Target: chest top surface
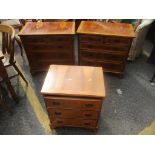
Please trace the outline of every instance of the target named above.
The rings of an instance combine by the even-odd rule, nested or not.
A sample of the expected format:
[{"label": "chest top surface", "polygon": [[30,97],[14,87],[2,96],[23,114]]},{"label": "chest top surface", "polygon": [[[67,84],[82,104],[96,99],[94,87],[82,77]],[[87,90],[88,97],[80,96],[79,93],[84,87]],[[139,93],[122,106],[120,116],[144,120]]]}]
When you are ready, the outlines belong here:
[{"label": "chest top surface", "polygon": [[105,90],[103,72],[102,67],[79,66],[59,65],[51,65],[48,72],[43,85],[41,92],[42,94],[51,95],[56,95],[65,96],[63,95],[70,96],[74,96],[91,97],[89,96],[96,97],[105,97]]},{"label": "chest top surface", "polygon": [[133,38],[135,36],[133,26],[131,24],[119,23],[102,22],[90,21],[82,21],[77,31],[77,33],[84,34],[105,35],[112,36],[129,37]]},{"label": "chest top surface", "polygon": [[47,35],[54,34],[52,35],[59,34],[75,34],[75,22],[66,22],[62,21],[64,22],[27,22],[20,32],[19,31],[19,35]]}]

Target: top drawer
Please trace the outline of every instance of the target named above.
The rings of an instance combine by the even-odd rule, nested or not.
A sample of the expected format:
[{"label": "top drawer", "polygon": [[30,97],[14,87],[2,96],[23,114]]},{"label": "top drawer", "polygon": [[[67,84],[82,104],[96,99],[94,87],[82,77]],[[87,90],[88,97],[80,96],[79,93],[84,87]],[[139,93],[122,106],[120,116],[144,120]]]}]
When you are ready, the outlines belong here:
[{"label": "top drawer", "polygon": [[69,35],[37,35],[39,36],[35,35],[37,36],[33,35],[35,36],[21,36],[22,41],[28,43],[37,43],[35,42],[40,43],[46,43],[50,42],[51,44],[60,43],[58,44],[65,43],[72,43],[74,41],[74,37],[73,35],[67,36]]},{"label": "top drawer", "polygon": [[115,37],[111,36],[107,36],[91,35],[81,35],[79,36],[80,42],[85,43],[89,43],[87,42],[91,43],[100,44],[100,45],[103,44],[107,45],[111,44],[115,45],[114,44],[120,45],[118,44],[123,45],[127,45],[131,44],[132,39],[131,38]]},{"label": "top drawer", "polygon": [[79,98],[75,98],[59,97],[61,98],[57,97],[44,97],[47,108],[55,108],[70,109],[77,109],[92,110],[100,110],[101,108],[102,100],[98,99],[91,99]]}]

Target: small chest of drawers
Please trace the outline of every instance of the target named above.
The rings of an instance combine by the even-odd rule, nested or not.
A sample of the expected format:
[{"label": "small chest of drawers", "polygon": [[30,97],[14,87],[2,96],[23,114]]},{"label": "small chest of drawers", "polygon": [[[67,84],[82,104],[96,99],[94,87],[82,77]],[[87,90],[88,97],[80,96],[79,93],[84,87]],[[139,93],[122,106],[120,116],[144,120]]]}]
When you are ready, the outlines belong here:
[{"label": "small chest of drawers", "polygon": [[29,63],[30,67],[30,70],[32,73],[38,71],[47,71],[49,67],[50,64],[64,64],[69,65],[74,64],[74,41],[75,27],[75,23],[73,22],[62,22],[64,23],[58,22],[43,22],[41,27],[37,28],[37,22],[28,22],[19,33],[19,35],[23,44]]},{"label": "small chest of drawers", "polygon": [[132,41],[132,40],[134,36],[134,32],[131,24],[111,23],[98,22],[90,21],[82,21],[77,31],[79,35],[79,64],[81,65],[102,66],[104,70],[104,71],[109,72],[115,73],[122,77],[124,72],[125,64]]},{"label": "small chest of drawers", "polygon": [[75,66],[53,65],[51,65],[42,88],[41,92],[43,95],[45,102],[50,121],[51,128],[63,127],[67,126],[68,127],[81,127],[90,129],[95,130],[98,128],[98,122],[100,115],[102,104],[105,97],[105,92],[104,83],[103,72],[101,67],[93,67]]}]

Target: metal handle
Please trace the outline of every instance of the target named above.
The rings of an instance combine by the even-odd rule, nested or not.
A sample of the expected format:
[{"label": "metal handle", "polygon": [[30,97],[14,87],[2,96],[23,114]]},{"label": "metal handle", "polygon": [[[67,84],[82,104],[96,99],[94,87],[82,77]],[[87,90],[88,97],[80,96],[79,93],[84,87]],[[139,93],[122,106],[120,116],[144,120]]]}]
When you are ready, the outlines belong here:
[{"label": "metal handle", "polygon": [[91,117],[93,115],[91,114],[85,114],[86,117]]},{"label": "metal handle", "polygon": [[63,121],[57,121],[57,123],[63,123]]},{"label": "metal handle", "polygon": [[95,105],[91,104],[85,104],[86,107],[93,107]]},{"label": "metal handle", "polygon": [[60,48],[60,49],[64,47],[61,45],[59,45],[58,48]]},{"label": "metal handle", "polygon": [[86,125],[90,125],[90,123],[83,123]]},{"label": "metal handle", "polygon": [[60,105],[60,103],[55,101],[54,100],[53,105]]},{"label": "metal handle", "polygon": [[55,112],[55,115],[61,115],[61,112]]}]

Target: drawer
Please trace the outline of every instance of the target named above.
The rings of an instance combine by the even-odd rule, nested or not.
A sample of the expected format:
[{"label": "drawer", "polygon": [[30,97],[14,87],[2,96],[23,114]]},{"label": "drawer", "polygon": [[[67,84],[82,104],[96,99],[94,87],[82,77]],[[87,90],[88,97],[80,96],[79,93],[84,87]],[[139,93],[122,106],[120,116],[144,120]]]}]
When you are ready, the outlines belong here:
[{"label": "drawer", "polygon": [[56,50],[59,51],[63,51],[72,50],[74,49],[73,44],[68,44],[64,43],[60,44],[61,43],[57,44],[49,44],[51,43],[47,44],[33,43],[31,44],[24,44],[24,47],[26,51],[27,53],[27,51],[38,52],[51,51],[51,52]]},{"label": "drawer", "polygon": [[56,127],[61,127],[65,126],[74,127],[83,127],[90,128],[88,127],[92,128],[90,127],[96,127],[97,125],[97,120],[93,120],[79,119],[62,119],[64,118],[60,119],[62,118],[59,118],[51,120],[51,127],[55,128]]},{"label": "drawer", "polygon": [[36,35],[32,36],[32,35],[30,36],[21,36],[21,39],[23,43],[37,43],[35,42],[40,43],[46,43],[50,42],[51,44],[60,43],[70,43],[74,41],[74,37],[73,36],[61,35],[47,35],[49,36],[45,35],[39,35],[41,36]]},{"label": "drawer", "polygon": [[79,35],[79,39],[81,43],[97,43],[101,44],[102,42],[103,36],[95,35]]},{"label": "drawer", "polygon": [[47,109],[50,117],[53,118],[74,118],[89,119],[98,119],[99,113],[101,111],[92,111],[88,110],[90,111],[75,109],[68,109],[70,110],[64,109],[49,108]]},{"label": "drawer", "polygon": [[39,61],[43,59],[43,60],[47,60],[60,59],[58,60],[72,59],[73,57],[73,52],[71,51],[66,52],[60,51],[61,52],[56,52],[52,51],[54,52],[31,52],[27,54],[30,58],[32,57],[37,58],[37,61]]},{"label": "drawer", "polygon": [[31,70],[44,71],[48,71],[50,65],[53,64],[60,64],[60,65],[64,64],[69,65],[73,65],[74,64],[74,60],[72,59],[54,59],[52,60],[37,60],[39,61],[33,60],[29,60],[29,62]]},{"label": "drawer", "polygon": [[125,46],[126,45],[127,46],[131,44],[132,39],[128,38],[118,37],[114,37],[110,36],[112,37],[104,36],[106,37],[103,37],[102,43],[105,44],[119,45],[124,45]]},{"label": "drawer", "polygon": [[101,108],[102,100],[98,99],[92,99],[78,98],[56,97],[49,97],[51,96],[47,97],[48,96],[44,97],[47,108],[55,108],[70,109],[78,109],[91,110],[95,110],[99,111]]},{"label": "drawer", "polygon": [[102,52],[103,50],[110,51],[119,51],[117,52],[123,51],[128,52],[130,48],[130,46],[129,45],[125,46],[121,44],[122,45],[107,44],[96,44],[84,43],[80,43],[80,50],[86,50],[91,51]]},{"label": "drawer", "polygon": [[118,53],[114,52],[109,52],[105,51],[101,52],[97,52],[93,51],[94,52],[88,51],[81,51],[80,53],[80,57],[82,58],[86,58],[96,61],[94,60],[99,61],[97,60],[101,61],[105,61],[103,60],[108,61],[113,61],[122,62],[126,60],[127,56],[127,52],[122,52]]},{"label": "drawer", "polygon": [[96,66],[100,66],[103,67],[103,70],[106,71],[123,72],[124,68],[124,62],[120,62],[110,61],[96,61],[88,59],[83,59],[83,57],[80,61],[80,65]]},{"label": "drawer", "polygon": [[131,38],[118,37],[108,36],[91,35],[80,35],[80,36],[79,38],[81,43],[87,43],[94,44],[92,43],[99,44],[105,44],[109,45],[107,44],[118,45],[130,45],[132,40]]}]

